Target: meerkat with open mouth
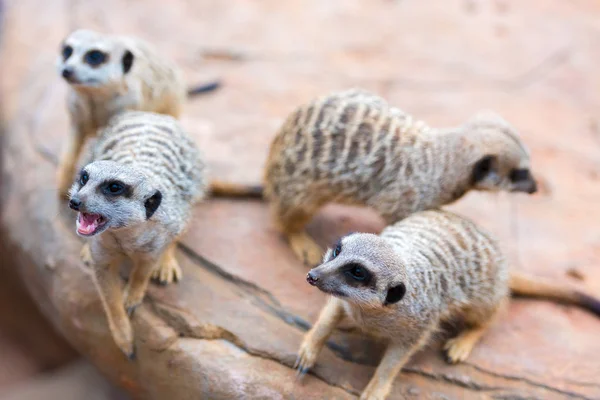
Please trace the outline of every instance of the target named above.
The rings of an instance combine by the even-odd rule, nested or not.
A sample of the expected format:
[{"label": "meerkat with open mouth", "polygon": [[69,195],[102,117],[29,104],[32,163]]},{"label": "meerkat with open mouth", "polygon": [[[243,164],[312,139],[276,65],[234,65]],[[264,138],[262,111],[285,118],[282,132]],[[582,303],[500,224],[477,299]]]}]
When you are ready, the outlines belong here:
[{"label": "meerkat with open mouth", "polygon": [[127,110],[147,111],[170,115],[177,119],[187,96],[210,91],[218,88],[218,81],[189,90],[183,79],[183,74],[174,63],[158,53],[151,45],[137,38],[104,34],[89,30],[75,30],[63,41],[57,63],[57,69],[59,73],[69,85],[68,104],[72,128],[70,142],[61,160],[58,175],[58,183],[60,195],[65,197],[74,178],[77,160],[87,139],[96,136],[99,129],[103,128],[113,116]]},{"label": "meerkat with open mouth", "polygon": [[[175,257],[177,240],[189,222],[192,206],[203,198],[206,188],[205,168],[203,159],[195,144],[173,117],[153,113],[127,111],[114,118],[102,132],[78,178],[71,188],[69,206],[78,212],[76,223],[78,235],[89,238],[89,243],[82,248],[82,258],[92,266],[94,280],[103,304],[111,332],[119,348],[129,357],[134,357],[134,337],[128,316],[143,300],[149,281],[153,277],[165,284],[181,278],[181,270]],[[118,272],[121,260],[127,257],[134,261],[124,299]]]}]

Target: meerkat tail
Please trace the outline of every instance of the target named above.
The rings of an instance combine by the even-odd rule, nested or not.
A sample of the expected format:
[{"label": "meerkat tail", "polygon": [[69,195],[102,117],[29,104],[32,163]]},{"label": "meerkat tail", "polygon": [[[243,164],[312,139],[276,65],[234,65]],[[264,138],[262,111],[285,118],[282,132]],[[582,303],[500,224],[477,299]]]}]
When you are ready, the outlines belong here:
[{"label": "meerkat tail", "polygon": [[264,187],[257,185],[245,185],[219,181],[211,181],[209,190],[213,197],[219,197],[249,198],[255,198],[259,199],[263,198]]},{"label": "meerkat tail", "polygon": [[215,90],[219,88],[221,84],[218,80],[213,82],[196,86],[188,88],[187,93],[188,97],[191,97],[196,95],[214,91]]},{"label": "meerkat tail", "polygon": [[600,317],[600,299],[564,285],[545,281],[537,277],[533,277],[520,273],[512,272],[510,279],[510,289],[514,294],[522,296],[540,298],[552,300],[559,302],[576,305],[588,310]]}]

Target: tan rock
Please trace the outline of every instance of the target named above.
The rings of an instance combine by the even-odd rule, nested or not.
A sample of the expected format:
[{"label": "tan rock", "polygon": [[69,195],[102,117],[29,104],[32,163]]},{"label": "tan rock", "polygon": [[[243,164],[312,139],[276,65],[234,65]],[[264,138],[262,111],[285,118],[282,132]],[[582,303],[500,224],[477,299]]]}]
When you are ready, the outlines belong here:
[{"label": "tan rock", "polygon": [[[165,288],[153,287],[133,321],[139,354],[136,362],[127,362],[112,342],[92,282],[76,258],[81,243],[74,234],[73,219],[65,203],[57,204],[54,177],[56,160],[68,132],[64,87],[52,67],[59,41],[74,26],[140,35],[180,62],[193,83],[221,76],[225,86],[217,93],[192,100],[182,121],[206,152],[215,176],[240,182],[258,182],[271,137],[292,107],[326,91],[357,85],[378,92],[393,103],[436,126],[457,125],[482,108],[495,108],[519,129],[532,151],[534,167],[547,189],[537,196],[471,194],[451,208],[472,217],[501,238],[516,267],[560,280],[574,264],[586,274],[585,282],[568,282],[600,293],[600,239],[594,230],[600,215],[597,112],[600,107],[600,88],[598,40],[600,6],[590,0],[574,4],[558,1],[500,2],[355,2],[287,1],[169,2],[82,2],[22,0],[7,8],[6,29],[2,37],[1,93],[6,129],[3,146],[2,219],[5,240],[14,246],[20,273],[43,312],[73,345],[109,377],[138,398],[349,398],[363,390],[375,367],[382,347],[357,334],[338,332],[303,384],[296,384],[291,366],[304,330],[314,321],[325,297],[303,282],[306,269],[297,263],[280,236],[271,227],[265,205],[259,202],[211,201],[197,207],[193,223],[178,256],[184,268],[185,281]],[[443,362],[437,343],[414,358],[396,381],[392,398],[600,398],[600,320],[583,311],[538,301],[516,300],[474,351],[467,363],[452,367]],[[331,207],[314,221],[310,229],[323,245],[348,230],[379,230],[382,223],[369,212]],[[200,58],[207,50],[244,56]]]}]

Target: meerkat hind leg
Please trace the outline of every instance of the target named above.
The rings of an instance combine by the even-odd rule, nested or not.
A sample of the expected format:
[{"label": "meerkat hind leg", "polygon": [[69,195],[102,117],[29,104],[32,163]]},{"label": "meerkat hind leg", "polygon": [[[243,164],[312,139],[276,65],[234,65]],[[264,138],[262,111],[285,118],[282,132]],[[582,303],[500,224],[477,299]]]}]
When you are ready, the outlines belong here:
[{"label": "meerkat hind leg", "polygon": [[487,330],[498,314],[500,310],[504,308],[506,301],[505,299],[496,309],[488,313],[467,312],[466,318],[467,328],[461,332],[455,337],[450,339],[445,343],[444,348],[446,355],[446,359],[449,363],[454,364],[458,363],[467,359],[476,344]]},{"label": "meerkat hind leg", "polygon": [[151,278],[162,285],[166,285],[170,283],[180,281],[182,278],[183,274],[178,262],[175,257],[175,253],[177,245],[177,242],[172,242],[163,253],[159,262],[152,273]]},{"label": "meerkat hind leg", "polygon": [[314,266],[321,263],[323,255],[323,250],[309,235],[305,230],[300,232],[288,234],[288,240],[292,249],[296,256],[309,266]]},{"label": "meerkat hind leg", "polygon": [[308,234],[305,229],[306,226],[311,219],[314,213],[304,209],[299,208],[284,213],[276,212],[276,223],[279,227],[286,235],[291,248],[295,255],[306,264],[310,266],[314,266],[320,264],[323,254],[323,250]]}]

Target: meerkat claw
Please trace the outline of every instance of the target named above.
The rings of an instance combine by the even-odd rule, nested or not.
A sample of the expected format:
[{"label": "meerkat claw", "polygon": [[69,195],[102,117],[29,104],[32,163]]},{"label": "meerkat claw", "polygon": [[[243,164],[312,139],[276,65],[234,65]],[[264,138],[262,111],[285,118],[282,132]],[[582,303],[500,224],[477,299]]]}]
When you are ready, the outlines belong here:
[{"label": "meerkat claw", "polygon": [[138,308],[139,304],[135,304],[137,305],[133,305],[126,308],[127,315],[131,318],[133,315],[136,309]]},{"label": "meerkat claw", "polygon": [[130,353],[126,355],[129,360],[132,361],[136,360],[137,356],[135,345]]}]

